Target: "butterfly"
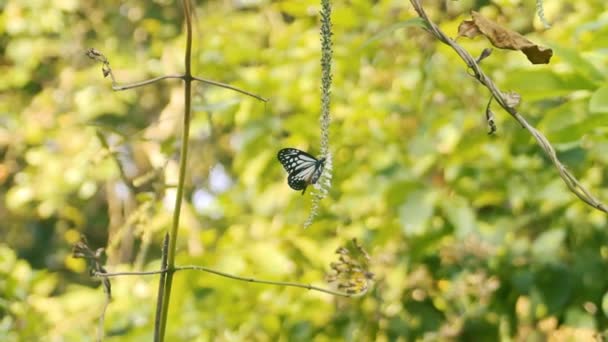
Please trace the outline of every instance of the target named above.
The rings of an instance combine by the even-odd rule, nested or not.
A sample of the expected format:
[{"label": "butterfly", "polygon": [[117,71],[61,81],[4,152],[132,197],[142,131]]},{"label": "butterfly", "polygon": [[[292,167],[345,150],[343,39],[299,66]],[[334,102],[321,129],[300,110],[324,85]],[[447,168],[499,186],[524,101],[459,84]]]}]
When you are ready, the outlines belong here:
[{"label": "butterfly", "polygon": [[322,174],[325,164],[326,158],[322,158],[318,159],[303,151],[293,148],[284,148],[279,151],[277,155],[278,159],[288,173],[288,185],[295,190],[302,190],[302,194],[304,194],[308,185],[315,184]]}]

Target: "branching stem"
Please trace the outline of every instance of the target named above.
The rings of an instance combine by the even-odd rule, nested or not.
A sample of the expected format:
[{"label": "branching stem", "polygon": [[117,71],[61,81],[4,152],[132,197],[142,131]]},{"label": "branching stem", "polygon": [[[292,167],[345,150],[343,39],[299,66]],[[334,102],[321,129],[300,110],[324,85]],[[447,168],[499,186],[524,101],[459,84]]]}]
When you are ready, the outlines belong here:
[{"label": "branching stem", "polygon": [[[123,85],[113,84],[112,89],[116,91],[120,91],[137,88],[143,86],[147,85],[166,79],[180,79],[185,80],[187,75],[166,75],[135,83]],[[195,76],[191,76],[192,79],[202,83],[208,84],[235,91],[240,93],[254,98],[260,101],[264,102],[268,102],[268,99],[245,90],[223,83]]]},{"label": "branching stem", "polygon": [[176,244],[183,196],[187,163],[191,110],[191,86],[192,82],[191,67],[192,35],[192,11],[190,7],[190,0],[183,0],[184,11],[187,35],[185,57],[184,90],[185,100],[181,147],[178,184],[176,194],[172,225],[169,235],[169,242],[167,254],[167,274],[166,272],[163,291],[162,306],[160,313],[160,327],[157,327],[159,332],[159,341],[163,342],[166,330],[168,311],[172,287],[172,283],[175,267]]},{"label": "branching stem", "polygon": [[[308,284],[304,284],[292,282],[286,282],[265,280],[248,277],[237,276],[232,274],[215,270],[204,266],[190,265],[185,266],[175,266],[173,269],[173,273],[178,271],[189,270],[195,270],[209,273],[236,280],[247,282],[271,285],[278,286],[299,288],[326,293],[337,296],[348,297],[357,297],[362,296],[366,292],[356,293],[349,293],[332,290],[319,287]],[[103,278],[107,277],[128,276],[154,275],[159,274],[169,274],[168,269],[163,270],[138,272],[119,272],[107,273],[95,272],[94,276]]]},{"label": "branching stem", "polygon": [[496,102],[528,131],[536,140],[547,156],[552,162],[569,189],[581,200],[592,207],[605,213],[608,213],[608,207],[593,196],[567,169],[559,160],[553,147],[545,136],[530,124],[526,120],[514,107],[508,105],[508,102],[503,92],[501,92],[491,79],[481,70],[481,68],[474,58],[463,48],[457,43],[442,32],[430,19],[425,12],[419,0],[409,0],[418,14],[426,23],[431,33],[439,40],[453,49],[474,73],[474,77],[490,91]]}]

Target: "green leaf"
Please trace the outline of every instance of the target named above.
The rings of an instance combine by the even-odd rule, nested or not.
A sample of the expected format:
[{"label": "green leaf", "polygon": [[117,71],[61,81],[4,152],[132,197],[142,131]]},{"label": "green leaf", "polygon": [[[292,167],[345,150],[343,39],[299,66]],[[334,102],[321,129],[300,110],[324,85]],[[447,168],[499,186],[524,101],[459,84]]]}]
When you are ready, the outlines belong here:
[{"label": "green leaf", "polygon": [[596,90],[592,95],[589,104],[589,108],[590,112],[595,113],[608,113],[608,85],[605,85]]},{"label": "green leaf", "polygon": [[554,262],[560,258],[558,254],[561,246],[565,238],[565,231],[562,229],[557,229],[555,230],[551,230],[544,232],[535,240],[532,248],[532,252],[536,260],[541,262],[550,263]]},{"label": "green leaf", "polygon": [[396,30],[407,27],[414,27],[429,28],[424,20],[418,17],[416,17],[392,25],[386,28],[370,38],[364,42],[360,49],[363,49],[376,42],[386,37]]},{"label": "green leaf", "polygon": [[576,71],[576,73],[582,76],[591,81],[596,82],[601,82],[605,80],[601,72],[591,63],[579,53],[579,51],[575,49],[555,46],[553,48],[557,57],[558,57],[566,63]]},{"label": "green leaf", "polygon": [[455,228],[457,236],[461,238],[473,233],[477,228],[475,220],[475,214],[468,202],[465,198],[453,196],[444,201],[440,201],[442,209],[446,215],[448,220]]},{"label": "green leaf", "polygon": [[569,125],[557,131],[546,134],[548,138],[552,143],[564,143],[578,141],[585,135],[600,127],[604,127],[608,126],[608,115],[602,115],[592,115],[581,121],[571,125]]},{"label": "green leaf", "polygon": [[608,317],[608,292],[606,292],[603,297],[602,299],[602,303],[601,304],[602,310],[605,316]]},{"label": "green leaf", "polygon": [[437,198],[436,193],[428,190],[420,190],[410,194],[403,205],[399,208],[399,214],[403,232],[407,235],[416,235],[424,233],[428,225],[430,219],[434,213],[436,200]]},{"label": "green leaf", "polygon": [[596,329],[596,324],[595,319],[592,315],[580,308],[573,307],[567,310],[566,313],[564,323],[569,326],[581,328]]},{"label": "green leaf", "polygon": [[504,88],[507,89],[516,89],[522,96],[525,101],[543,100],[550,97],[565,96],[576,90],[587,89],[594,89],[597,87],[585,79],[572,74],[568,75],[559,75],[549,69],[541,70],[519,70],[511,72],[507,77]]},{"label": "green leaf", "polygon": [[573,275],[565,265],[558,264],[544,266],[538,270],[535,275],[535,288],[531,291],[533,299],[543,304],[547,310],[545,314],[551,314],[557,312],[565,307],[573,294],[575,283]]}]

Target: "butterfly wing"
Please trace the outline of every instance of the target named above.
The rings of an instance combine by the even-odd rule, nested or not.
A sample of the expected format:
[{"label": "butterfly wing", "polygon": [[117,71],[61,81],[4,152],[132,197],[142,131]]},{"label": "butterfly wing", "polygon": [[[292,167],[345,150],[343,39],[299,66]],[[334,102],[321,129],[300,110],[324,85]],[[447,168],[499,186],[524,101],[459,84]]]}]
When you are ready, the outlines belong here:
[{"label": "butterfly wing", "polygon": [[315,184],[318,180],[323,172],[326,158],[322,158],[320,159],[319,159],[315,166],[315,168],[311,176],[310,182],[311,184]]},{"label": "butterfly wing", "polygon": [[305,190],[308,185],[308,183],[305,179],[297,177],[295,174],[290,174],[288,177],[288,184],[292,189],[297,190]]},{"label": "butterfly wing", "polygon": [[277,157],[280,162],[288,173],[290,174],[297,170],[308,167],[308,166],[317,162],[317,159],[311,155],[303,151],[293,148],[285,148],[278,151]]},{"label": "butterfly wing", "polygon": [[324,159],[318,160],[310,154],[294,148],[286,148],[279,151],[277,157],[289,175],[288,178],[288,185],[295,190],[304,190],[303,193],[308,185],[315,183],[318,179],[323,168]]}]

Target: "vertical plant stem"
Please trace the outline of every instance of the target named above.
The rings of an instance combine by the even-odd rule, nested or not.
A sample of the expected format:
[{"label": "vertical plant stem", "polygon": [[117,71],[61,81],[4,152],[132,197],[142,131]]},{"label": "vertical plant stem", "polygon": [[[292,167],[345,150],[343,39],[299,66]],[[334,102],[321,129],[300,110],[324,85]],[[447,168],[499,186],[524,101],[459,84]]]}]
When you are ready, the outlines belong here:
[{"label": "vertical plant stem", "polygon": [[[162,309],[163,299],[166,277],[166,272],[162,272],[160,275],[158,292],[157,303],[155,318],[154,341],[159,342],[161,338],[160,335],[160,322],[162,313]],[[162,251],[161,270],[165,271],[167,268],[168,242],[169,236],[167,231],[163,240]]]},{"label": "vertical plant stem", "polygon": [[173,277],[175,270],[175,264],[176,244],[184,186],[187,162],[188,147],[190,123],[191,105],[191,84],[193,80],[191,73],[192,24],[191,19],[191,15],[190,0],[183,0],[184,12],[186,23],[187,37],[185,57],[185,72],[184,77],[185,87],[184,91],[185,99],[181,149],[179,171],[179,175],[172,226],[169,235],[169,245],[167,259],[167,270],[163,296],[160,324],[160,342],[164,341]]},{"label": "vertical plant stem", "polygon": [[321,143],[320,154],[325,160],[325,167],[318,181],[318,185],[312,195],[312,203],[311,210],[308,217],[304,223],[304,228],[311,226],[318,213],[320,205],[320,200],[326,197],[331,187],[331,182],[333,165],[332,156],[329,149],[329,133],[330,115],[331,95],[332,73],[332,57],[333,53],[332,44],[332,26],[331,17],[332,9],[330,0],[321,0],[321,9],[320,13],[321,19],[321,26],[320,30],[321,42],[321,114],[319,119],[321,131]]},{"label": "vertical plant stem", "polygon": [[320,121],[321,125],[321,155],[327,157],[329,150],[329,130],[330,118],[331,96],[332,72],[332,59],[333,51],[332,34],[333,36],[331,17],[332,9],[330,0],[321,0],[321,26],[320,30],[321,40],[321,113]]}]

